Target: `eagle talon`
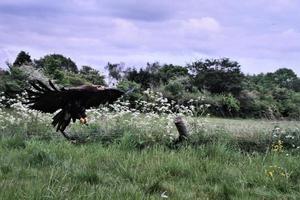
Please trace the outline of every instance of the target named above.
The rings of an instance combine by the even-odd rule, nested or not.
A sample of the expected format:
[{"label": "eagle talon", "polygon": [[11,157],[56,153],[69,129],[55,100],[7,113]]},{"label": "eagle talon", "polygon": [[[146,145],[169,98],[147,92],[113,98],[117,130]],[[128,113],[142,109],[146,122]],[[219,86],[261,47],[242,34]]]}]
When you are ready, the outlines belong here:
[{"label": "eagle talon", "polygon": [[79,142],[77,140],[73,139],[69,141],[73,144],[77,144]]},{"label": "eagle talon", "polygon": [[87,118],[80,118],[80,123],[83,124],[87,125]]}]

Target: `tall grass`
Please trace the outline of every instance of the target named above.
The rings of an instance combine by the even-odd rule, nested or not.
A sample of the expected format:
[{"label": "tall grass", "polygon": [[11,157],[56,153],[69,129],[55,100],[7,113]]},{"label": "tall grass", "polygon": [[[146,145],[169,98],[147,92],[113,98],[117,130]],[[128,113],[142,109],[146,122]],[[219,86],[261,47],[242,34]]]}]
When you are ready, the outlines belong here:
[{"label": "tall grass", "polygon": [[[89,125],[85,126],[75,123],[68,129],[69,133],[84,139],[88,143],[75,145],[67,141],[50,126],[52,116],[31,111],[19,103],[13,105],[13,110],[0,109],[0,199],[133,199],[251,199],[299,199],[300,191],[300,164],[299,160],[300,142],[300,136],[299,123],[295,121],[279,121],[235,120],[194,117],[192,108],[176,107],[183,110],[177,113],[169,113],[167,103],[162,98],[165,113],[158,113],[148,110],[146,114],[135,110],[130,110],[118,105],[110,109],[92,110],[88,111]],[[185,114],[184,118],[190,134],[188,140],[180,144],[175,145],[174,140],[179,136],[173,121],[177,114]],[[161,111],[157,107],[153,109]]]},{"label": "tall grass", "polygon": [[175,150],[162,145],[157,145],[141,150],[132,147],[131,140],[123,136],[119,142],[115,142],[110,145],[105,145],[98,143],[93,143],[77,146],[63,140],[55,139],[49,141],[32,139],[28,140],[14,137],[0,139],[0,199],[161,199],[163,194],[171,199],[298,199],[300,192],[300,166],[298,154],[286,155],[290,152],[244,153],[227,143],[215,142],[195,147],[187,145]]}]

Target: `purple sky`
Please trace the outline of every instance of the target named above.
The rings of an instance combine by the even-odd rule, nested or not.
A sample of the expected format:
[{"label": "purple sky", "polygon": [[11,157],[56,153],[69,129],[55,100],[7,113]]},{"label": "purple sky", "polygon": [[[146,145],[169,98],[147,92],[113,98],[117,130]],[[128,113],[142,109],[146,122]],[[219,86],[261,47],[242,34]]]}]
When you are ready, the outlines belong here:
[{"label": "purple sky", "polygon": [[60,53],[74,60],[79,65],[90,65],[102,71],[107,62],[125,62],[127,66],[145,66],[146,62],[158,61],[162,63],[184,64],[189,63],[201,58],[213,58],[228,57],[239,62],[242,66],[242,71],[246,73],[255,73],[273,71],[281,67],[291,68],[300,76],[300,0],[252,0],[248,1],[228,0],[124,0],[117,1],[106,0],[1,0],[0,5],[0,67],[5,66],[4,61],[13,62],[18,52],[24,50],[30,53],[33,58],[38,58],[50,53]]}]

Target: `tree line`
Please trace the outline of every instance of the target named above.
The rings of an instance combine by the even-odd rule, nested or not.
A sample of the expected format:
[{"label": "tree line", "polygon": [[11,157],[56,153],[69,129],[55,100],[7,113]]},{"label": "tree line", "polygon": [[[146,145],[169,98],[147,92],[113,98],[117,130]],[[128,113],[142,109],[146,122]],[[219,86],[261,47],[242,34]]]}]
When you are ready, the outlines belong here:
[{"label": "tree line", "polygon": [[122,63],[108,63],[105,67],[108,73],[108,77],[106,77],[97,70],[90,66],[83,66],[79,69],[75,62],[65,56],[58,54],[50,54],[38,59],[32,60],[28,53],[21,51],[12,64],[8,63],[8,70],[0,69],[0,90],[9,96],[21,92],[28,84],[25,80],[37,78],[52,79],[58,84],[64,86],[74,86],[84,84],[90,84],[107,85],[109,82],[119,88],[126,90],[130,88],[135,88],[135,90],[128,98],[132,107],[135,107],[136,100],[145,98],[143,92],[149,88],[160,93],[170,101],[175,101],[180,104],[187,104],[195,100],[195,107],[204,104],[209,104],[210,106],[207,112],[214,116],[223,117],[260,118],[277,119],[281,118],[292,119],[300,119],[300,79],[293,70],[286,68],[280,68],[274,72],[262,73],[255,75],[244,74],[239,63],[228,58],[212,59],[201,59],[183,66],[170,64],[150,63],[142,67],[127,67]]}]

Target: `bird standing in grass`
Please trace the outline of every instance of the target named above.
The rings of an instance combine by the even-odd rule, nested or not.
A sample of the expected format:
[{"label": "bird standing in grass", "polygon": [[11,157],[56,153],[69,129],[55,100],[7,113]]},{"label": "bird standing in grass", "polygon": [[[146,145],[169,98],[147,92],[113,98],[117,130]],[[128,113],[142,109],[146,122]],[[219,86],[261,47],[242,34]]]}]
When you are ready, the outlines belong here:
[{"label": "bird standing in grass", "polygon": [[49,86],[38,80],[29,82],[35,90],[27,89],[26,90],[28,94],[26,104],[29,104],[29,108],[40,111],[46,113],[54,113],[59,110],[60,110],[53,118],[52,126],[56,127],[56,131],[60,131],[68,140],[75,140],[65,132],[66,127],[70,124],[71,120],[75,122],[78,118],[82,124],[87,124],[87,116],[85,110],[90,108],[99,106],[101,104],[112,103],[126,93],[116,88],[108,88],[103,86],[97,85],[84,85],[76,87],[66,88],[62,88],[58,89],[49,79]]}]

